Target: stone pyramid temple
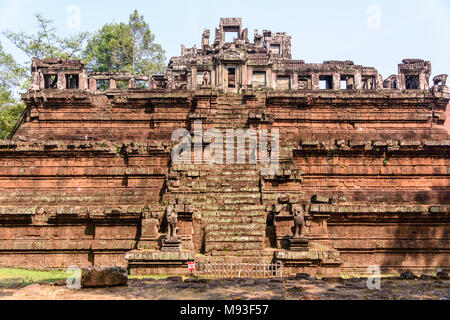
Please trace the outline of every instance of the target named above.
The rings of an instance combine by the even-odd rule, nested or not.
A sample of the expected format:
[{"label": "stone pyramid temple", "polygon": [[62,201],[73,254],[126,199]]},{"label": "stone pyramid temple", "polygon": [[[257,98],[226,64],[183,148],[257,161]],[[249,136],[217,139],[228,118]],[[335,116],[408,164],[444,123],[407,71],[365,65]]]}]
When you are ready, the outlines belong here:
[{"label": "stone pyramid temple", "polygon": [[82,62],[57,59],[32,59],[32,87],[22,97],[27,107],[7,140],[0,140],[0,267],[61,268],[72,266],[124,266],[133,274],[188,274],[188,262],[230,267],[245,264],[282,266],[285,274],[305,273],[319,275],[363,273],[371,266],[379,266],[383,272],[426,271],[450,267],[450,137],[444,126],[450,97],[444,73],[431,79],[431,62],[418,59],[405,59],[398,67],[398,73],[384,79],[375,68],[357,65],[350,61],[326,61],[320,64],[291,59],[291,36],[264,30],[261,35],[256,29],[252,42],[240,18],[222,18],[212,40],[210,30],[204,30],[199,48],[181,47],[181,56],[171,58],[165,74],[138,76],[122,72],[100,73],[87,71]]}]

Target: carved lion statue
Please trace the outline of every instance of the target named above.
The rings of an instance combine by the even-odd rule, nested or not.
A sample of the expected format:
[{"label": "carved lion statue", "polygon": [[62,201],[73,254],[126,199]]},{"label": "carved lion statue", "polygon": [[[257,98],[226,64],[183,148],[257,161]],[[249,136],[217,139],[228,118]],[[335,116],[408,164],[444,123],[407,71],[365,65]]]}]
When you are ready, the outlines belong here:
[{"label": "carved lion statue", "polygon": [[168,228],[168,233],[169,237],[177,237],[177,233],[178,229],[177,230],[178,215],[175,211],[173,204],[166,207],[166,216]]},{"label": "carved lion statue", "polygon": [[205,71],[203,74],[203,81],[202,85],[204,86],[208,86],[210,81],[209,72]]},{"label": "carved lion statue", "polygon": [[433,82],[435,86],[441,85],[444,86],[446,85],[446,83],[448,75],[446,74],[441,74],[439,75],[438,75],[433,78]]},{"label": "carved lion statue", "polygon": [[294,217],[294,238],[302,237],[305,225],[305,221],[304,216],[305,213],[302,205],[297,205],[292,208],[292,210]]}]

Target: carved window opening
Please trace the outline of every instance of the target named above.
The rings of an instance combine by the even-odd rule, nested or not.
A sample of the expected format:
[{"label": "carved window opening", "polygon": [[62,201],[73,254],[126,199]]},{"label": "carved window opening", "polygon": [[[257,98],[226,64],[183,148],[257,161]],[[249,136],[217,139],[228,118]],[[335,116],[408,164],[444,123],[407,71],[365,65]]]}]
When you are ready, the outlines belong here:
[{"label": "carved window opening", "polygon": [[408,90],[412,90],[419,89],[419,77],[417,76],[406,76],[405,81],[405,88]]},{"label": "carved window opening", "polygon": [[236,69],[234,68],[228,68],[228,87],[231,88],[235,88],[236,86]]},{"label": "carved window opening", "polygon": [[129,88],[129,81],[127,80],[120,80],[116,81],[116,88],[119,89],[125,90]]},{"label": "carved window opening", "polygon": [[77,75],[66,75],[66,88],[69,89],[78,89],[79,87],[79,76]]},{"label": "carved window opening", "polygon": [[290,76],[286,76],[280,75],[281,76],[277,76],[277,89],[284,90],[290,90],[291,86]]},{"label": "carved window opening", "polygon": [[253,71],[252,78],[252,83],[253,87],[257,87],[266,86],[266,71]]},{"label": "carved window opening", "polygon": [[240,37],[239,36],[238,32],[234,31],[226,31],[225,34],[225,42],[228,43],[233,43],[235,38],[236,39]]},{"label": "carved window opening", "polygon": [[44,83],[45,89],[53,89],[57,88],[58,76],[56,75],[44,75]]},{"label": "carved window opening", "polygon": [[362,83],[363,89],[367,90],[371,90],[375,89],[375,77],[373,76],[363,76],[362,79]]},{"label": "carved window opening", "polygon": [[354,89],[354,76],[350,75],[341,75],[340,86],[340,88],[346,90],[350,90]]},{"label": "carved window opening", "polygon": [[320,89],[325,90],[333,89],[333,76],[331,75],[323,75],[319,76],[319,87]]},{"label": "carved window opening", "polygon": [[398,84],[397,79],[394,79],[391,83],[391,89],[396,90],[398,89]]},{"label": "carved window opening", "polygon": [[299,74],[298,79],[298,89],[303,90],[311,90],[312,88],[312,81],[311,76],[300,76]]},{"label": "carved window opening", "polygon": [[106,90],[110,88],[110,80],[101,79],[96,81],[97,85],[97,90]]},{"label": "carved window opening", "polygon": [[135,85],[137,90],[138,89],[149,89],[149,81],[145,80],[136,80]]},{"label": "carved window opening", "polygon": [[271,44],[270,47],[270,52],[273,54],[280,55],[281,53],[281,45],[279,44]]}]

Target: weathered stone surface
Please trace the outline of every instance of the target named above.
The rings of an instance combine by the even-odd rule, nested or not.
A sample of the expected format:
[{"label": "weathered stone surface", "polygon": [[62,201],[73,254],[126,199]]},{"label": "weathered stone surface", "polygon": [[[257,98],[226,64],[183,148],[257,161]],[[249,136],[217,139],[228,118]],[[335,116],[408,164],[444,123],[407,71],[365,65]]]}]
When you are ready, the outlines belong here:
[{"label": "weathered stone surface", "polygon": [[[173,57],[164,75],[139,76],[124,72],[88,73],[82,62],[57,59],[32,59],[32,89],[21,97],[29,108],[11,134],[11,140],[0,141],[0,266],[56,268],[69,265],[102,265],[133,266],[134,271],[165,273],[187,272],[187,261],[270,262],[273,256],[287,264],[285,272],[294,275],[298,273],[333,276],[341,272],[360,273],[376,260],[384,272],[400,272],[410,269],[421,273],[449,267],[449,218],[448,187],[450,140],[446,118],[450,95],[443,74],[430,84],[431,63],[418,59],[405,59],[399,66],[398,73],[384,80],[375,68],[357,65],[351,61],[328,61],[313,63],[291,59],[291,37],[284,33],[256,32],[252,43],[240,19],[222,19],[212,42],[207,31],[203,35],[201,49],[183,47],[180,57]],[[245,163],[210,164],[198,155],[211,156],[207,149],[216,138],[194,131],[194,120],[202,120],[203,131],[210,128],[224,135],[228,129],[278,131],[280,158],[278,171],[247,161],[251,153],[260,159],[258,152],[243,146],[236,148],[247,156]],[[177,129],[188,129],[191,139],[202,147],[191,154],[196,163],[174,164],[170,155],[178,143],[170,138]],[[296,205],[305,207],[303,230],[310,242],[306,252],[286,252],[294,223],[293,209]],[[158,252],[167,233],[178,236],[180,242],[162,248],[181,252]],[[164,209],[172,205],[178,215],[176,226],[168,221]],[[237,32],[237,39],[227,44],[225,35],[230,29]],[[270,139],[267,150],[275,150],[276,139]],[[49,76],[59,76],[56,84],[49,83]]]},{"label": "weathered stone surface", "polygon": [[437,273],[437,277],[440,279],[445,280],[450,280],[448,273],[449,272],[443,271],[441,271]]},{"label": "weathered stone surface", "polygon": [[128,280],[128,276],[126,268],[114,267],[82,267],[81,286],[86,288],[91,287],[100,287],[119,286],[123,286],[127,284]]},{"label": "weathered stone surface", "polygon": [[400,275],[402,279],[409,280],[413,280],[418,278],[415,274],[410,271],[406,271],[402,273],[400,274],[402,275]]}]

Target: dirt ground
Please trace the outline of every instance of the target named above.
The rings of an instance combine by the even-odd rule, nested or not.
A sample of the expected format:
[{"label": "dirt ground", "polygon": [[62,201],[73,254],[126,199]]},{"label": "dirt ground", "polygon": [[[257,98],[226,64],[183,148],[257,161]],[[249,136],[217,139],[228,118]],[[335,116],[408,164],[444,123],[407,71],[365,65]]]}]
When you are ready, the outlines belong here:
[{"label": "dirt ground", "polygon": [[380,289],[368,290],[366,279],[351,279],[327,278],[320,280],[311,278],[307,279],[286,278],[282,279],[216,279],[212,280],[200,279],[182,279],[178,277],[158,280],[152,279],[130,279],[128,285],[124,287],[118,287],[72,290],[64,286],[64,282],[33,284],[26,286],[8,286],[0,287],[0,299],[5,300],[135,300],[251,300],[383,300],[450,300],[450,281],[432,278],[428,279],[405,280],[397,279],[382,279]]}]

